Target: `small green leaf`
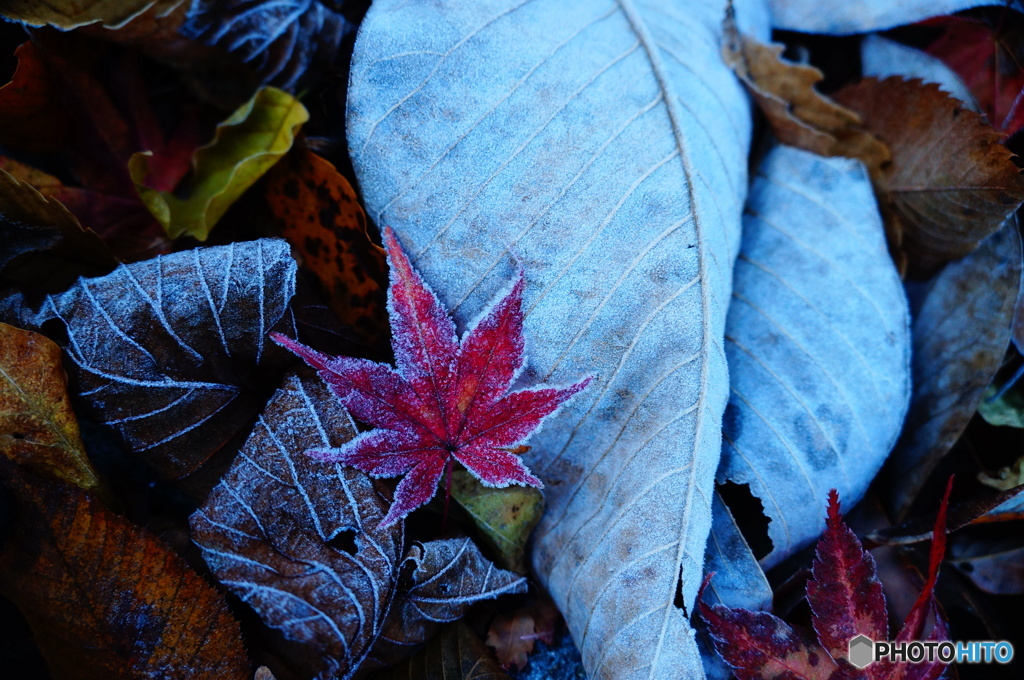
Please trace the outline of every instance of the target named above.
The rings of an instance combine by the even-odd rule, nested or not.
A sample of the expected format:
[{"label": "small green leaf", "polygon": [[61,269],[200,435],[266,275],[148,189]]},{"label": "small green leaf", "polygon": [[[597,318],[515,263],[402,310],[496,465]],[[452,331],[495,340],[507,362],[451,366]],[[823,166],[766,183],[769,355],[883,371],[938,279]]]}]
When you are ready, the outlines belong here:
[{"label": "small green leaf", "polygon": [[1019,428],[1024,428],[1024,394],[1014,386],[995,399],[998,389],[994,384],[987,388],[977,410],[989,424],[996,426],[1007,426]]},{"label": "small green leaf", "polygon": [[295,97],[277,88],[264,87],[220,125],[212,142],[196,151],[192,160],[192,175],[174,194],[155,190],[145,184],[149,171],[149,152],[135,153],[129,161],[129,169],[137,190],[143,202],[172,238],[186,234],[204,242],[214,226],[232,204],[291,148],[296,132],[309,118],[307,110]]},{"label": "small green leaf", "polygon": [[532,487],[512,486],[501,488],[484,487],[469,471],[459,470],[452,473],[451,496],[469,515],[479,530],[483,542],[503,568],[522,573],[526,571],[524,556],[525,546],[530,534],[542,515],[544,507],[544,496],[538,489]]}]

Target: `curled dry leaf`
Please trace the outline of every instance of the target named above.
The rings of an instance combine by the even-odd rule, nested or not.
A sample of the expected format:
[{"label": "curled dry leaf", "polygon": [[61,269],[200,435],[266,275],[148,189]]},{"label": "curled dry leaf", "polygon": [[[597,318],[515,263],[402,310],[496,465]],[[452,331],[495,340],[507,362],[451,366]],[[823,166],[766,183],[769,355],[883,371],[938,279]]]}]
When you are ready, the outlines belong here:
[{"label": "curled dry leaf", "polygon": [[892,153],[892,163],[886,167],[882,181],[883,199],[882,208],[898,221],[902,232],[902,246],[914,268],[926,269],[969,253],[986,237],[996,231],[1024,200],[1024,182],[1009,150],[1000,143],[1001,135],[984,121],[983,117],[966,109],[962,103],[943,92],[938,85],[894,77],[879,81],[869,77],[834,94],[835,100],[860,113],[865,127],[888,145]]},{"label": "curled dry leaf", "polygon": [[913,387],[910,408],[902,434],[891,456],[892,480],[890,502],[898,522],[905,519],[912,503],[941,459],[952,447],[974,414],[986,388],[999,367],[1010,341],[1010,329],[1020,286],[1022,265],[1021,244],[1016,220],[1012,219],[971,254],[959,261],[948,264],[935,278],[913,316],[912,329],[912,365]]},{"label": "curled dry leaf", "polygon": [[288,151],[299,128],[309,117],[307,110],[296,98],[281,90],[267,87],[262,89],[218,126],[214,140],[195,151],[192,162],[192,176],[174,194],[165,188],[153,186],[149,177],[153,170],[150,152],[135,153],[128,162],[131,177],[143,202],[172,239],[185,234],[204,242],[214,226],[232,204]]},{"label": "curled dry leaf", "polygon": [[129,21],[155,4],[166,10],[183,0],[110,0],[6,0],[0,13],[3,17],[33,26],[51,25],[63,30],[67,30],[95,23],[114,28]]},{"label": "curled dry leaf", "polygon": [[67,393],[66,376],[62,367],[60,348],[44,336],[0,323],[0,453],[12,461],[42,475],[53,477],[90,491],[98,489],[99,480],[87,456]]},{"label": "curled dry leaf", "polygon": [[147,677],[206,680],[249,680],[251,673],[238,624],[231,615],[222,597],[177,555],[155,537],[105,508],[98,499],[71,485],[41,479],[0,458],[0,476],[15,500],[16,522],[0,553],[0,592],[18,605],[29,623],[54,677],[59,680],[101,680]]},{"label": "curled dry leaf", "polygon": [[374,674],[370,680],[512,680],[503,670],[494,655],[465,623],[460,623],[446,625],[426,648],[400,665]]},{"label": "curled dry leaf", "polygon": [[286,238],[300,255],[300,262],[314,273],[326,292],[332,308],[342,322],[350,326],[361,340],[369,346],[387,337],[387,329],[384,324],[386,265],[383,251],[368,239],[366,218],[353,188],[332,164],[301,145],[294,148],[268,172],[265,183],[267,203],[282,237]]},{"label": "curled dry leaf", "polygon": [[18,66],[10,82],[0,88],[0,141],[5,147],[34,152],[54,152],[60,150],[67,135],[69,123],[67,109],[62,105],[46,64],[39,53],[39,48],[31,42],[26,42],[15,50]]},{"label": "curled dry leaf", "polygon": [[528,656],[533,650],[536,641],[540,640],[549,645],[555,644],[554,636],[560,615],[553,602],[544,596],[534,604],[508,613],[500,613],[492,622],[489,628],[486,644],[492,648],[504,668],[515,666],[521,670],[528,664]]},{"label": "curled dry leaf", "polygon": [[67,292],[47,297],[38,313],[25,312],[26,321],[36,326],[55,319],[67,334],[61,343],[69,358],[74,389],[98,421],[114,429],[131,451],[139,454],[166,476],[179,478],[193,471],[251,420],[262,405],[267,383],[274,385],[288,357],[265,337],[284,316],[294,291],[296,266],[285,241],[265,239],[212,248],[195,249],[119,267],[105,277],[78,280]]}]

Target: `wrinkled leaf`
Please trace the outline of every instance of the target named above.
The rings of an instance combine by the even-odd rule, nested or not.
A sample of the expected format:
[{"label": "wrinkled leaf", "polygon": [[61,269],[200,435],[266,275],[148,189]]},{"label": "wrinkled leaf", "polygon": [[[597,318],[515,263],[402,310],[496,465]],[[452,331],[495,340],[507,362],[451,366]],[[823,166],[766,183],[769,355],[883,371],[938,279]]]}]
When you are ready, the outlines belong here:
[{"label": "wrinkled leaf", "polygon": [[374,674],[371,680],[510,680],[493,654],[467,625],[461,622],[443,627],[437,637],[423,650],[400,665]]},{"label": "wrinkled leaf", "polygon": [[822,33],[842,35],[882,30],[919,21],[942,14],[949,14],[980,5],[992,4],[991,0],[898,0],[849,0],[824,6],[817,0],[770,0],[773,27],[810,33]]},{"label": "wrinkled leaf", "polygon": [[27,466],[37,473],[59,479],[89,491],[98,488],[99,481],[86,453],[67,392],[66,375],[61,364],[60,348],[44,336],[0,323],[0,453],[16,463]]},{"label": "wrinkled leaf", "polygon": [[731,395],[723,423],[723,455],[716,480],[747,484],[764,506],[773,549],[761,562],[768,569],[814,540],[824,528],[825,498],[834,487],[852,504],[861,498],[898,438],[910,397],[910,344],[909,313],[902,286],[887,252],[882,226],[866,171],[858,162],[846,159],[825,159],[788,147],[778,147],[765,156],[748,196],[741,252],[735,269],[733,299],[726,326],[726,354],[730,368]]},{"label": "wrinkled leaf", "polygon": [[166,8],[178,3],[182,0],[110,0],[5,0],[0,16],[34,26],[50,25],[66,30],[98,22],[105,26],[115,28],[150,8],[154,3]]},{"label": "wrinkled leaf", "polygon": [[958,75],[937,58],[925,52],[885,38],[879,35],[873,34],[865,37],[861,44],[861,67],[863,76],[876,78],[880,80],[893,76],[902,76],[908,79],[920,79],[925,83],[935,83],[945,92],[964,103],[971,111],[980,112],[980,107],[971,92]]},{"label": "wrinkled leaf", "polygon": [[18,605],[29,622],[55,679],[83,680],[119,678],[188,678],[216,680],[246,680],[252,676],[238,624],[228,610],[223,598],[179,557],[153,535],[104,508],[100,501],[75,487],[41,479],[13,469],[13,465],[0,460],[0,475],[15,499],[17,521],[0,554],[0,591]]},{"label": "wrinkled leaf", "polygon": [[1021,280],[1021,246],[1016,220],[1010,220],[975,251],[960,261],[948,264],[935,278],[913,316],[912,331],[912,358],[913,392],[904,431],[892,455],[892,484],[890,501],[899,521],[904,520],[913,500],[939,462],[954,444],[975,412],[985,390],[999,367],[1010,340],[1010,329]]},{"label": "wrinkled leaf", "polygon": [[342,41],[355,27],[335,9],[344,3],[321,0],[227,0],[193,0],[187,20],[179,30],[181,35],[234,54],[256,71],[260,81],[293,92],[304,86],[308,87],[322,72],[338,64]]},{"label": "wrinkled leaf", "polygon": [[134,153],[129,162],[131,177],[143,202],[172,238],[186,234],[204,242],[214,226],[232,204],[288,151],[299,127],[310,118],[305,107],[288,93],[269,87],[260,90],[245,104],[219,125],[214,141],[194,152],[192,164],[192,175],[175,194],[152,187],[149,177],[153,170],[150,153],[144,152]]},{"label": "wrinkled leaf", "polygon": [[544,510],[544,497],[542,492],[532,487],[516,486],[497,488],[485,486],[466,471],[457,470],[453,472],[450,491],[452,499],[467,512],[480,533],[485,545],[498,557],[498,563],[504,568],[526,574],[525,552],[526,543]]},{"label": "wrinkled leaf", "polygon": [[108,273],[119,264],[100,237],[93,230],[84,229],[73,214],[56,199],[46,197],[26,182],[21,182],[0,168],[0,226],[3,230],[3,237],[0,241],[0,287],[14,286],[30,294],[54,293],[65,290],[80,276],[96,276]]},{"label": "wrinkled leaf", "polygon": [[327,161],[302,146],[293,149],[266,175],[266,201],[280,232],[300,255],[302,264],[314,273],[326,292],[333,311],[369,346],[387,336],[385,304],[386,265],[383,251],[369,240],[365,215],[349,182]]},{"label": "wrinkled leaf", "polygon": [[548,509],[534,535],[533,566],[565,615],[591,677],[684,677],[700,673],[700,659],[682,605],[692,605],[701,576],[727,383],[722,340],[733,258],[738,248],[750,123],[744,92],[719,58],[724,2],[565,3],[500,0],[439,6],[383,0],[373,4],[357,36],[348,99],[349,145],[369,214],[376,223],[393,227],[438,295],[465,327],[513,277],[516,259],[525,267],[524,312],[531,353],[525,377],[565,384],[592,373],[595,382],[533,438],[526,462],[546,481]]},{"label": "wrinkled leaf", "polygon": [[417,646],[433,637],[441,625],[461,618],[474,603],[508,594],[526,593],[528,579],[515,573],[495,568],[480,552],[469,538],[439,540],[413,544],[400,566],[402,581],[385,625],[372,649],[366,668],[393,664],[409,655]]},{"label": "wrinkled leaf", "polygon": [[555,628],[561,616],[551,600],[544,597],[532,605],[506,613],[499,613],[492,622],[488,630],[486,644],[494,650],[502,667],[509,668],[514,665],[521,670],[528,664],[528,656],[533,650],[536,641],[541,640],[550,646],[555,643]]},{"label": "wrinkled leaf", "polygon": [[370,651],[389,612],[402,549],[403,525],[380,530],[379,524],[390,503],[368,476],[351,468],[322,462],[304,454],[308,448],[339,445],[356,434],[355,424],[319,380],[290,376],[270,401],[228,473],[190,520],[193,536],[206,561],[221,582],[253,607],[266,624],[282,631],[286,638],[301,644],[306,672],[319,678],[351,677]]},{"label": "wrinkled leaf", "polygon": [[1014,385],[1004,391],[1002,386],[991,384],[985,391],[981,400],[978,404],[978,412],[990,425],[1024,428],[1024,394]]},{"label": "wrinkled leaf", "polygon": [[888,145],[892,153],[892,163],[886,168],[883,183],[887,204],[882,207],[891,210],[899,220],[902,231],[902,245],[912,264],[922,268],[960,257],[973,250],[982,239],[994,232],[1024,200],[1024,182],[1009,150],[999,143],[1002,137],[977,114],[965,109],[962,103],[941,91],[937,85],[895,77],[880,81],[868,78],[842,89],[833,98],[862,115],[865,127]]},{"label": "wrinkled leaf", "polygon": [[60,100],[46,65],[39,52],[39,48],[31,42],[26,42],[15,50],[18,66],[10,82],[0,88],[0,142],[6,147],[26,150],[32,152],[54,152],[60,149],[67,135],[69,121],[67,111]]},{"label": "wrinkled leaf", "polygon": [[167,477],[181,477],[193,471],[251,420],[263,404],[266,382],[274,384],[287,357],[265,336],[284,315],[295,288],[295,265],[285,241],[265,239],[212,248],[196,249],[120,267],[105,277],[78,280],[68,291],[47,298],[38,313],[27,315],[34,325],[57,319],[67,333],[63,347],[71,361],[72,385],[98,421],[114,429],[130,450],[140,455]]}]

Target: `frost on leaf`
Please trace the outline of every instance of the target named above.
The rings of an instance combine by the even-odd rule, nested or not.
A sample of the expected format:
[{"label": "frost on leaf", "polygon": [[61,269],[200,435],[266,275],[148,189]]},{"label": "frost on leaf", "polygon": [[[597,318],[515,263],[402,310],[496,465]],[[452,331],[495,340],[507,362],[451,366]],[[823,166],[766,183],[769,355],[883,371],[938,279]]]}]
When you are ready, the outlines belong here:
[{"label": "frost on leaf", "polygon": [[522,295],[524,282],[520,275],[509,292],[489,309],[482,319],[458,340],[453,322],[438,299],[412,267],[392,231],[386,231],[386,241],[391,274],[388,303],[397,368],[360,359],[326,356],[285,337],[274,334],[273,339],[300,356],[315,368],[348,410],[359,420],[377,427],[337,449],[310,452],[321,459],[352,465],[376,477],[405,476],[396,489],[394,503],[384,521],[385,525],[398,521],[431,499],[444,472],[457,460],[487,486],[543,485],[508,448],[518,445],[540,426],[542,420],[589,383],[588,379],[566,388],[537,387],[508,392],[524,363]]}]

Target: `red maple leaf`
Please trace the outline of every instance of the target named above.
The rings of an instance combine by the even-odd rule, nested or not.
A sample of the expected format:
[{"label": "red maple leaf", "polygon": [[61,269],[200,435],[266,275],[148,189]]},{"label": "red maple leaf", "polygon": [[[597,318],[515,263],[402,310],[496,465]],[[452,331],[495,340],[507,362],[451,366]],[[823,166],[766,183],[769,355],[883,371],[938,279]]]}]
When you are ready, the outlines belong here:
[{"label": "red maple leaf", "polygon": [[566,400],[589,385],[589,378],[567,388],[539,387],[509,392],[524,363],[523,313],[522,308],[523,279],[521,273],[510,290],[459,340],[453,323],[439,300],[412,267],[390,227],[384,233],[390,271],[388,306],[397,370],[387,365],[349,357],[329,357],[279,334],[272,334],[273,340],[302,357],[321,376],[355,418],[378,428],[361,434],[339,449],[308,452],[319,459],[353,466],[377,477],[405,476],[396,488],[394,502],[381,525],[391,525],[428,501],[434,494],[442,476],[457,460],[486,486],[501,487],[512,484],[544,486],[508,448],[518,445]]},{"label": "red maple leaf", "polygon": [[[818,543],[807,592],[816,639],[810,632],[788,624],[770,613],[708,604],[702,601],[703,591],[714,574],[708,574],[698,596],[698,604],[719,655],[732,667],[738,680],[751,680],[783,677],[792,680],[934,680],[942,675],[946,665],[940,661],[917,663],[878,661],[860,670],[847,660],[850,640],[862,634],[874,641],[888,640],[888,628],[885,598],[873,558],[862,546],[851,529],[842,521],[837,491],[831,490],[830,494],[826,529]],[[952,483],[950,479],[934,525],[929,564],[929,575],[896,640],[902,642],[920,639],[930,613],[934,615],[934,622],[928,641],[948,641],[948,629],[934,598],[934,588],[945,549],[945,518]]]}]

